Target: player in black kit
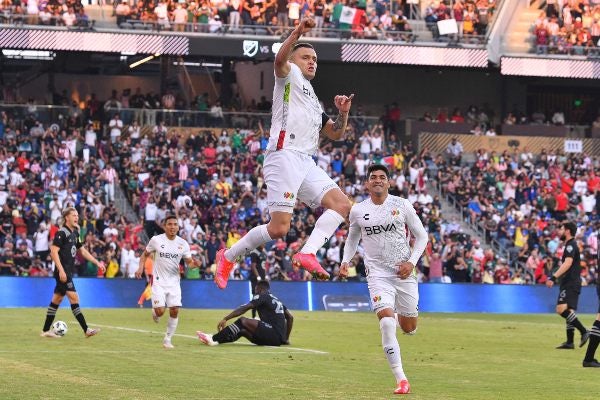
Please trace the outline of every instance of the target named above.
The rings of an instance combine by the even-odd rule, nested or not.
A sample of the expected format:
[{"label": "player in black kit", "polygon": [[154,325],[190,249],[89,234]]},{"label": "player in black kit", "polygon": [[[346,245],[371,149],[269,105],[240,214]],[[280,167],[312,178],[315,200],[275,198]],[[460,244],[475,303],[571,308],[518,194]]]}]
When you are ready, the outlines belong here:
[{"label": "player in black kit", "polygon": [[79,217],[77,210],[72,207],[68,207],[62,212],[62,216],[64,223],[60,230],[55,235],[51,248],[51,257],[55,265],[54,276],[56,284],[51,302],[47,310],[47,313],[41,336],[46,337],[59,337],[50,329],[58,308],[64,297],[67,296],[71,305],[72,312],[81,326],[86,337],[95,336],[99,331],[99,329],[93,329],[88,327],[79,306],[79,298],[72,279],[75,268],[75,256],[79,250],[85,259],[95,264],[100,270],[105,271],[104,263],[99,261],[85,249],[79,239],[78,219]]},{"label": "player in black kit", "polygon": [[597,276],[596,285],[596,290],[597,292],[599,305],[598,306],[598,313],[593,325],[590,331],[590,337],[588,346],[585,357],[583,361],[583,367],[591,367],[600,368],[600,363],[594,357],[597,349],[600,342],[600,272],[597,270],[600,265],[600,252],[598,252],[598,261],[596,269]]},{"label": "player in black kit", "polygon": [[547,282],[547,287],[552,288],[559,278],[561,279],[560,288],[556,309],[557,313],[566,320],[566,329],[567,341],[557,347],[557,349],[574,349],[574,329],[577,328],[581,334],[580,347],[584,346],[589,338],[589,333],[583,325],[577,318],[576,311],[581,290],[581,277],[580,252],[575,237],[577,226],[572,222],[566,222],[561,225],[559,232],[563,241],[565,241],[565,246],[561,263],[559,269],[550,276]]},{"label": "player in black kit", "polygon": [[[243,336],[251,342],[258,345],[277,346],[288,344],[293,322],[293,316],[278,298],[270,293],[270,284],[266,281],[258,281],[256,287],[256,294],[250,302],[239,307],[222,319],[218,324],[219,332],[213,335],[207,334],[201,331],[197,331],[197,336],[202,343],[211,346],[236,341]],[[241,316],[250,309],[256,309],[261,320],[250,319],[243,317],[237,319],[233,324],[226,326],[228,320]]]}]

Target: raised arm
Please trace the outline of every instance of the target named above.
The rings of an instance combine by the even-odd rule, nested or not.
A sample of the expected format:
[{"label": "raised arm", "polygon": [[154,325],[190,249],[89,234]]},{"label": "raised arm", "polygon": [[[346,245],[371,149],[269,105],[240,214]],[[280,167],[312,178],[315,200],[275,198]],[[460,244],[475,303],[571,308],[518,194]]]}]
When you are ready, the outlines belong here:
[{"label": "raised arm", "polygon": [[351,94],[350,96],[340,95],[335,96],[334,103],[339,112],[338,116],[335,121],[329,119],[322,129],[322,131],[330,140],[338,140],[342,138],[347,126],[349,111],[351,107],[351,102],[355,94]]},{"label": "raised arm", "polygon": [[274,63],[274,67],[275,75],[279,78],[285,78],[289,74],[291,67],[289,61],[294,46],[301,36],[301,35],[310,31],[316,24],[312,18],[303,18],[299,24],[284,41],[276,55]]}]

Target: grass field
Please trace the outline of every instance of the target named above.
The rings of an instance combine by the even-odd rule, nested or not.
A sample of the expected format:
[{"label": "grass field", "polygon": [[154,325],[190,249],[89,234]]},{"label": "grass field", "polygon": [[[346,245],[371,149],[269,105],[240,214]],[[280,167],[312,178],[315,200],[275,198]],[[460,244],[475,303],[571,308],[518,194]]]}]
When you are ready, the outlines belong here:
[{"label": "grass field", "polygon": [[[237,343],[213,347],[201,346],[194,335],[197,329],[213,332],[224,311],[182,309],[174,350],[166,351],[161,344],[166,321],[154,324],[147,309],[83,309],[88,322],[103,329],[98,336],[86,340],[69,309],[63,305],[56,318],[69,323],[69,333],[61,339],[40,338],[39,334],[45,313],[45,309],[0,309],[0,399],[345,399],[393,399],[394,381],[381,348],[379,331],[375,316],[369,313],[294,312],[295,326],[289,347],[264,348],[248,345],[244,338]],[[554,349],[564,338],[564,324],[559,316],[549,315],[426,314],[420,316],[419,333],[412,337],[399,335],[404,367],[413,388],[411,399],[596,399],[600,390],[600,370],[580,367],[585,348],[568,351]],[[586,326],[590,326],[594,316],[584,315],[579,317]]]}]

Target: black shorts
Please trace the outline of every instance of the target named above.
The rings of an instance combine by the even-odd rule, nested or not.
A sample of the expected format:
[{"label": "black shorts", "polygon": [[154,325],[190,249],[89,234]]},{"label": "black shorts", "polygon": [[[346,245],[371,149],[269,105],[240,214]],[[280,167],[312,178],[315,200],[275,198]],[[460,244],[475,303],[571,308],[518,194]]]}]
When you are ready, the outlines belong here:
[{"label": "black shorts", "polygon": [[282,339],[282,335],[269,324],[262,321],[258,321],[258,327],[253,336],[251,342],[257,345],[274,346],[279,346],[283,343]]},{"label": "black shorts", "polygon": [[578,301],[581,289],[580,286],[569,285],[565,286],[561,286],[557,302],[557,304],[567,304],[569,309],[577,310]]},{"label": "black shorts", "polygon": [[69,291],[76,292],[76,289],[72,280],[72,276],[68,275],[67,276],[67,281],[65,282],[61,282],[58,276],[55,276],[56,285],[55,286],[54,293],[64,296],[68,290]]}]

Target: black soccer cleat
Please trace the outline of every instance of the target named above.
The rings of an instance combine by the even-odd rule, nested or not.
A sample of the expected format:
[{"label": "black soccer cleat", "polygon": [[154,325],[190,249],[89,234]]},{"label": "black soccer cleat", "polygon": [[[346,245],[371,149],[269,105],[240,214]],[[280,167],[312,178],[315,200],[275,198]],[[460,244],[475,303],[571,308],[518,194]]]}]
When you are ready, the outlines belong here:
[{"label": "black soccer cleat", "polygon": [[599,362],[595,359],[594,359],[590,361],[586,361],[584,360],[582,364],[583,367],[600,368],[600,362]]},{"label": "black soccer cleat", "polygon": [[581,335],[581,338],[579,346],[580,348],[584,346],[587,342],[589,339],[590,335],[590,331],[587,331]]},{"label": "black soccer cleat", "polygon": [[574,344],[572,343],[565,342],[560,345],[555,348],[557,349],[574,349]]}]

